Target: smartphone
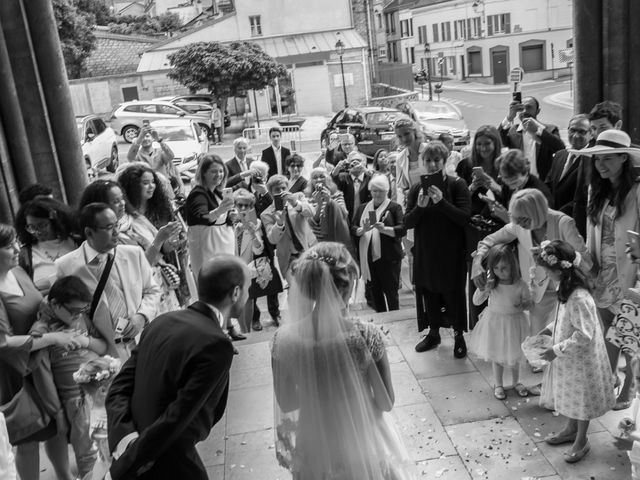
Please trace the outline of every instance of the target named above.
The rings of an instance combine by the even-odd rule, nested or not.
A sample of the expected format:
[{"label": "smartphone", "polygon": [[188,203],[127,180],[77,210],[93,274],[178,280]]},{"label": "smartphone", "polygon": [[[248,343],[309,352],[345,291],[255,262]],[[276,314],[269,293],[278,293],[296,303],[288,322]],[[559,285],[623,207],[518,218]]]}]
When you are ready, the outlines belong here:
[{"label": "smartphone", "polygon": [[444,179],[442,170],[432,174],[423,175],[419,178],[421,178],[422,189],[424,194],[426,195],[427,191],[430,186],[435,186],[439,188],[444,193]]},{"label": "smartphone", "polygon": [[233,189],[231,188],[223,188],[222,192],[223,198],[223,199],[232,198],[233,194]]},{"label": "smartphone", "polygon": [[280,211],[284,210],[284,199],[282,195],[275,195],[273,196],[274,206],[276,211]]},{"label": "smartphone", "polygon": [[242,222],[248,225],[250,223],[257,224],[257,217],[256,212],[254,208],[252,208],[243,212],[242,213]]},{"label": "smartphone", "polygon": [[516,92],[512,92],[512,100],[518,103],[522,103],[522,92],[520,91],[514,91]]},{"label": "smartphone", "polygon": [[147,119],[143,119],[142,122],[142,126],[145,127],[149,127],[150,123],[151,122]]},{"label": "smartphone", "polygon": [[129,320],[127,318],[123,317],[119,317],[117,323],[115,327],[115,333],[120,334],[120,336],[129,324]]},{"label": "smartphone", "polygon": [[377,221],[376,212],[374,211],[369,211],[369,222],[372,226],[373,225],[378,222]]},{"label": "smartphone", "polygon": [[477,166],[472,168],[472,175],[474,175],[475,176],[484,174],[484,172],[483,167],[479,166]]}]

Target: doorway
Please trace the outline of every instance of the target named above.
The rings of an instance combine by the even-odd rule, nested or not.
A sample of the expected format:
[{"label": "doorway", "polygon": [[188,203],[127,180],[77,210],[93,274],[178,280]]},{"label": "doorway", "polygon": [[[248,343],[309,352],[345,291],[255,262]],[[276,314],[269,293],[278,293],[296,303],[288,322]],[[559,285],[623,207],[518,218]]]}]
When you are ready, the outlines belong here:
[{"label": "doorway", "polygon": [[506,84],[508,76],[507,53],[506,49],[499,51],[492,51],[492,68],[494,84]]}]

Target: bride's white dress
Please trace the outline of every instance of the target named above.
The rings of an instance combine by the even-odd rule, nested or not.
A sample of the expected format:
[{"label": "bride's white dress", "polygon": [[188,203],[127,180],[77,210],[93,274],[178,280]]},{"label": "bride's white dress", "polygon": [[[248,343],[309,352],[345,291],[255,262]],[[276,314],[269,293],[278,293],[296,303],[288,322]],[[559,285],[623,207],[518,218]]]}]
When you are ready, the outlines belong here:
[{"label": "bride's white dress", "polygon": [[308,319],[282,326],[275,334],[271,347],[276,393],[276,452],[280,464],[292,472],[295,480],[402,480],[415,478],[415,469],[389,416],[376,406],[373,394],[374,382],[381,381],[375,364],[385,355],[385,342],[380,327],[372,324],[346,319],[324,321],[334,325],[333,334]]}]

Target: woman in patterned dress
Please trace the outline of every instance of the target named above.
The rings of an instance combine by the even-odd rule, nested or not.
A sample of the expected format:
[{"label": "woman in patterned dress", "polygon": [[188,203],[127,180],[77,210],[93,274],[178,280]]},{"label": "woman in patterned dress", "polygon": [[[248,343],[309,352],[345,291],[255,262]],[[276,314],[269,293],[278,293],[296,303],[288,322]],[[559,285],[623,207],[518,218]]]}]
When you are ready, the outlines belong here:
[{"label": "woman in patterned dress", "polygon": [[347,303],[357,278],[357,265],[344,245],[331,242],[322,242],[310,248],[294,263],[290,294],[290,322],[281,326],[274,336],[271,349],[276,411],[275,419],[276,453],[279,463],[291,472],[294,480],[336,480],[340,479],[407,480],[416,478],[413,466],[395,428],[385,419],[384,412],[393,408],[394,396],[387,356],[381,331],[375,324],[358,322],[347,315]]},{"label": "woman in patterned dress", "polygon": [[587,278],[578,267],[581,257],[568,243],[558,240],[551,242],[543,242],[536,257],[536,263],[544,268],[550,277],[559,284],[557,293],[559,302],[555,320],[539,333],[552,337],[551,347],[544,351],[542,357],[551,363],[551,389],[554,409],[568,419],[566,426],[559,433],[546,437],[545,442],[554,445],[571,442],[573,447],[564,454],[565,462],[574,463],[582,459],[591,448],[586,435],[590,420],[600,417],[614,406],[613,379],[610,373],[608,357],[595,303],[590,293]]}]

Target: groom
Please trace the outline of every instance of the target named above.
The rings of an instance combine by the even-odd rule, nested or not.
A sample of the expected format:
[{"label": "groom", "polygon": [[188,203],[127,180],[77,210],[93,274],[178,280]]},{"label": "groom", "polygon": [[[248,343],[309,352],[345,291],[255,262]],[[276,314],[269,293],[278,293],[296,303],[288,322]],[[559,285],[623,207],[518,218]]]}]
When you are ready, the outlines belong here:
[{"label": "groom", "polygon": [[227,400],[230,368],[233,356],[232,344],[220,327],[224,320],[233,317],[238,318],[248,298],[250,276],[246,266],[239,257],[218,254],[201,268],[198,280],[198,295],[200,300],[186,309],[167,313],[158,317],[144,329],[140,342],[113,382],[106,400],[109,448],[114,458],[110,471],[113,480],[128,479],[171,480],[179,479],[206,480],[208,476],[195,447],[196,443],[205,439],[214,425],[223,415]]}]

